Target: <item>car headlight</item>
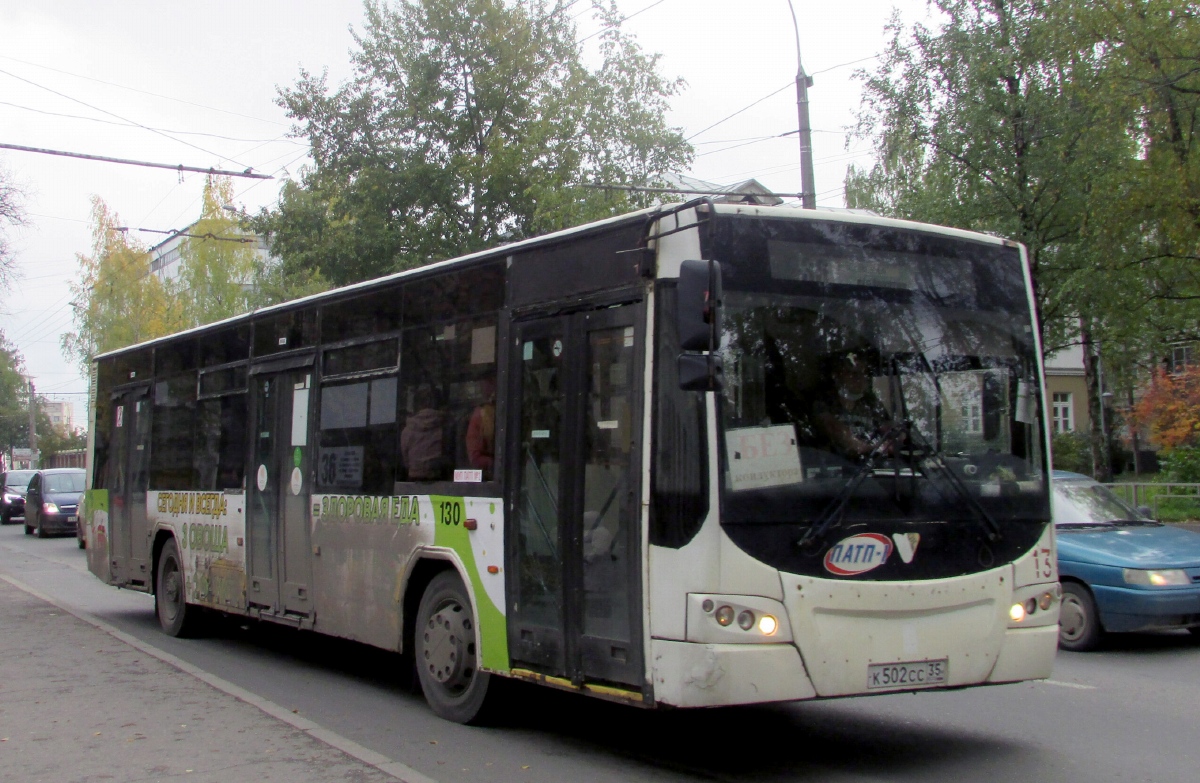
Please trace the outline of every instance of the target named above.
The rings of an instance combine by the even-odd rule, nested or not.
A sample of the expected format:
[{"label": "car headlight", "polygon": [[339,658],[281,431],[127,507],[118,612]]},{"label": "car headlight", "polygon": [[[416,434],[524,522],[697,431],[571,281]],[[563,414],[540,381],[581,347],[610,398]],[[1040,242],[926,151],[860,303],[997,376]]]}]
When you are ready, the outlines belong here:
[{"label": "car headlight", "polygon": [[10,504],[22,499],[24,497],[16,494],[6,493],[3,496],[5,502]]},{"label": "car headlight", "polygon": [[55,514],[59,513],[59,509],[57,505],[51,502],[47,502],[43,504],[43,509],[44,513],[51,514]]},{"label": "car headlight", "polygon": [[1183,569],[1161,569],[1155,570],[1133,569],[1123,569],[1124,581],[1128,584],[1157,587],[1164,586],[1177,586],[1190,585],[1192,581],[1188,574]]}]

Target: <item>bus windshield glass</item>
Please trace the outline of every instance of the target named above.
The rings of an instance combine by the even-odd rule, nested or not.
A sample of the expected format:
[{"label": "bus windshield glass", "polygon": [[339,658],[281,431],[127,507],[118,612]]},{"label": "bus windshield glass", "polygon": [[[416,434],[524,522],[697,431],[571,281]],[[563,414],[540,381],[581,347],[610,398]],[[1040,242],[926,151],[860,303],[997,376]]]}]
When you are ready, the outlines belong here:
[{"label": "bus windshield glass", "polygon": [[727,384],[719,406],[723,443],[723,519],[727,526],[773,527],[780,537],[770,548],[799,543],[812,552],[853,532],[904,533],[935,526],[942,538],[951,527],[970,531],[961,543],[970,550],[982,542],[992,556],[1029,536],[1011,529],[1049,521],[1049,508],[1034,327],[1020,253],[1012,247],[882,226],[734,218],[717,225],[715,252],[724,272],[725,312],[722,346]]}]

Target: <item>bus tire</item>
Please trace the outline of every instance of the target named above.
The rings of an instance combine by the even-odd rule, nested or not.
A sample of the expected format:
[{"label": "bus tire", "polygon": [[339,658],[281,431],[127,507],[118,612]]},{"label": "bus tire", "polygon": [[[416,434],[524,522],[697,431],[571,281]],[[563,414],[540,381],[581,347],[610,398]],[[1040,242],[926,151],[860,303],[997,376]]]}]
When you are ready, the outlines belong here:
[{"label": "bus tire", "polygon": [[186,591],[182,563],[177,544],[173,538],[166,541],[160,554],[155,581],[155,608],[162,632],[174,637],[186,637],[194,635],[197,629],[200,610],[196,607],[189,607],[186,602]]},{"label": "bus tire", "polygon": [[1062,649],[1078,652],[1094,650],[1100,643],[1104,634],[1094,600],[1086,586],[1072,582],[1062,583],[1063,594],[1060,612],[1060,624],[1059,645]]},{"label": "bus tire", "polygon": [[418,677],[427,701],[434,712],[442,718],[464,724],[478,722],[482,719],[491,676],[478,670],[475,623],[469,597],[457,573],[447,570],[434,577],[423,594],[417,614],[413,647]]}]

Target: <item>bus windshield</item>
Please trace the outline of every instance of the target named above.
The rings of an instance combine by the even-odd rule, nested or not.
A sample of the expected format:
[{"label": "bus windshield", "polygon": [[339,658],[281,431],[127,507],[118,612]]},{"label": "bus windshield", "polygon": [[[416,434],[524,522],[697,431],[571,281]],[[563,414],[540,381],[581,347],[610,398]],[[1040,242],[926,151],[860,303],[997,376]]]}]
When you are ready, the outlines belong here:
[{"label": "bus windshield", "polygon": [[[733,220],[715,232],[725,278],[724,356],[726,387],[720,403],[723,467],[723,520],[726,525],[784,528],[780,536],[813,551],[861,529],[887,535],[935,526],[943,535],[947,525],[971,531],[962,542],[971,550],[982,541],[990,551],[1029,537],[1010,530],[1016,524],[1049,521],[1049,509],[1034,328],[1018,249],[885,227],[798,221]],[[779,557],[765,557],[782,568]]]}]

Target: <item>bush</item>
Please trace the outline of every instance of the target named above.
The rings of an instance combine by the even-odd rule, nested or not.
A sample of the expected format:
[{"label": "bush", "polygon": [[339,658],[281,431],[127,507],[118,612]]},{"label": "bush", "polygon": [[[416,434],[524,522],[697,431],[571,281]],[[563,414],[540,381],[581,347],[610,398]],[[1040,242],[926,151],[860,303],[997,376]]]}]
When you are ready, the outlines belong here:
[{"label": "bush", "polygon": [[1173,449],[1162,461],[1163,473],[1167,481],[1179,483],[1200,483],[1200,447],[1179,446]]},{"label": "bush", "polygon": [[1052,435],[1052,462],[1055,469],[1075,472],[1090,475],[1092,471],[1092,465],[1090,443],[1087,433],[1081,432],[1063,432]]}]

